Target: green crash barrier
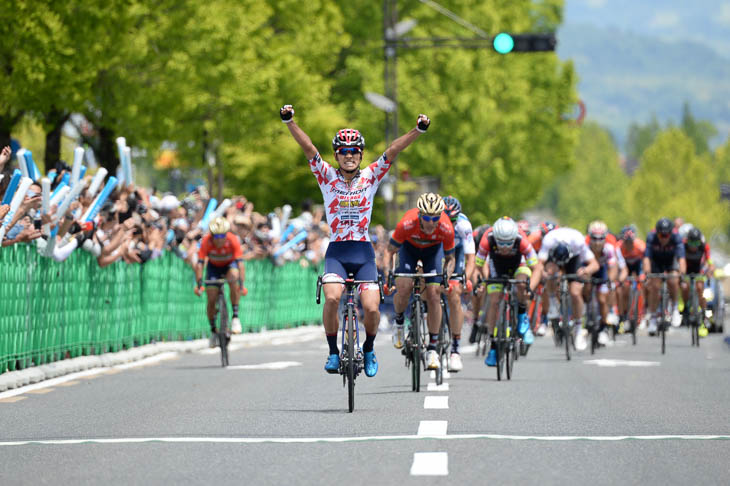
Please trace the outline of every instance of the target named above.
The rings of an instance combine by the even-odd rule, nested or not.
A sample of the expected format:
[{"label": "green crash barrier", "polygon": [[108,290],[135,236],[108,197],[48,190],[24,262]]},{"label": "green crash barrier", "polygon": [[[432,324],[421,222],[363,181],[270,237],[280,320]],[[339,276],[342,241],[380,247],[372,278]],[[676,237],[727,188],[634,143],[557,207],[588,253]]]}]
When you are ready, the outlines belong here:
[{"label": "green crash barrier", "polygon": [[[0,249],[0,373],[78,356],[113,352],[156,341],[187,340],[207,337],[209,330],[206,314],[206,298],[193,295],[194,271],[180,259],[170,253],[142,265],[127,264],[120,262],[100,269],[95,259],[87,252],[75,252],[66,262],[59,263],[38,254],[35,245],[15,245]],[[321,267],[303,267],[295,262],[276,267],[269,260],[252,260],[245,263],[245,284],[249,295],[241,298],[239,313],[244,332],[255,332],[264,329],[278,329],[321,322],[321,307],[315,304],[316,280]]]}]

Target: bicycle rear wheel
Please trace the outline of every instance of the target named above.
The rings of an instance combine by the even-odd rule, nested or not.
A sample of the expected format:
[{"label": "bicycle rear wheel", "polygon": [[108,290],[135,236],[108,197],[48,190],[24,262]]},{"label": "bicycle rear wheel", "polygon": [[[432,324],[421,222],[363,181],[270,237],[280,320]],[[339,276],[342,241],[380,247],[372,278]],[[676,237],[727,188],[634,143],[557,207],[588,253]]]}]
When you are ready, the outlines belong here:
[{"label": "bicycle rear wheel", "polygon": [[421,328],[421,322],[423,318],[422,309],[420,305],[416,305],[414,308],[414,312],[411,332],[413,339],[413,345],[411,349],[412,373],[412,391],[416,392],[420,392],[420,377],[421,355],[421,338],[420,334]]},{"label": "bicycle rear wheel", "polygon": [[222,367],[227,367],[229,363],[228,346],[229,342],[228,329],[228,311],[222,287],[219,292],[218,302],[219,314],[219,320],[218,333],[219,345],[221,353],[221,363]]},{"label": "bicycle rear wheel", "polygon": [[660,326],[661,326],[660,332],[661,338],[661,353],[665,355],[666,345],[666,328],[668,323],[667,320],[667,310],[668,300],[666,287],[662,289],[661,311],[662,309]]},{"label": "bicycle rear wheel", "polygon": [[348,406],[350,414],[354,411],[355,401],[355,392],[354,388],[355,382],[355,346],[354,327],[356,324],[354,317],[351,313],[351,309],[348,310],[347,329],[347,338],[348,342],[347,349],[347,357],[346,370],[348,394]]},{"label": "bicycle rear wheel", "polygon": [[447,366],[448,358],[447,354],[449,345],[448,341],[450,337],[449,332],[449,324],[448,320],[447,307],[443,294],[441,295],[442,311],[442,322],[439,330],[438,347],[439,368],[436,371],[436,384],[440,386],[443,382],[444,367]]}]

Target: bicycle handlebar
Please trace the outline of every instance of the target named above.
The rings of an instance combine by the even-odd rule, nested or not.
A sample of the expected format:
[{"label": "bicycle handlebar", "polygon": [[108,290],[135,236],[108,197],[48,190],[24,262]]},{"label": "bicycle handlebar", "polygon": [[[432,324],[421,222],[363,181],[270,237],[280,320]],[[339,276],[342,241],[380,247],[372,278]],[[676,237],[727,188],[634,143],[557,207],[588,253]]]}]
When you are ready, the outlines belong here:
[{"label": "bicycle handlebar", "polygon": [[655,273],[649,273],[648,275],[647,273],[647,278],[651,278],[663,280],[668,280],[674,278],[679,278],[681,274],[677,274]]},{"label": "bicycle handlebar", "polygon": [[228,282],[227,281],[226,279],[207,279],[203,281],[204,284],[211,285],[222,285]]},{"label": "bicycle handlebar", "polygon": [[323,285],[328,284],[337,284],[344,285],[346,289],[349,287],[354,287],[361,284],[370,284],[374,283],[378,284],[379,289],[380,303],[384,303],[384,296],[382,280],[379,275],[377,280],[356,280],[349,278],[342,282],[322,282],[322,275],[319,275],[317,281],[317,288],[316,303],[319,304],[321,303],[321,290]]}]

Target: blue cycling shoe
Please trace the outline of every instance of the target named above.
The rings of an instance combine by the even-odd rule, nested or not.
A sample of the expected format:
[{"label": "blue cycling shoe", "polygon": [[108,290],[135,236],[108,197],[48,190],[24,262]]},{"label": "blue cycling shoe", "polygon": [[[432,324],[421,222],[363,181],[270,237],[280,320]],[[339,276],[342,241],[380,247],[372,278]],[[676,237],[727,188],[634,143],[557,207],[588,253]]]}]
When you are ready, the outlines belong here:
[{"label": "blue cycling shoe", "polygon": [[324,368],[326,372],[331,374],[335,374],[339,373],[340,359],[338,354],[331,354],[328,358]]},{"label": "blue cycling shoe", "polygon": [[523,335],[523,340],[524,344],[529,345],[531,345],[534,341],[534,335],[532,331],[528,328],[527,332]]},{"label": "blue cycling shoe", "polygon": [[497,362],[496,357],[496,350],[494,349],[490,349],[488,354],[485,360],[485,364],[488,366],[492,367],[496,366]]},{"label": "blue cycling shoe", "polygon": [[369,352],[364,352],[364,368],[366,376],[371,377],[376,376],[378,369],[378,363],[374,351]]},{"label": "blue cycling shoe", "polygon": [[529,329],[529,324],[530,326],[529,319],[527,313],[522,313],[518,315],[518,331],[521,336],[524,336],[525,334]]}]

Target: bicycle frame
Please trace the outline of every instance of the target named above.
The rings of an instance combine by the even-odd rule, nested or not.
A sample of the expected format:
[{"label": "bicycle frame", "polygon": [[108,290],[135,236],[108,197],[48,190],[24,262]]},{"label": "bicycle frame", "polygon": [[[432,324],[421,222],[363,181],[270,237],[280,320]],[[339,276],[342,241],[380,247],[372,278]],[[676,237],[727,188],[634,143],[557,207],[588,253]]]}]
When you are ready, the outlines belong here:
[{"label": "bicycle frame", "polygon": [[665,355],[666,347],[666,331],[670,323],[671,318],[669,306],[670,302],[667,281],[672,278],[679,278],[679,274],[653,273],[649,273],[646,278],[661,280],[660,301],[661,316],[661,321],[659,324],[659,330],[661,337],[661,353]]},{"label": "bicycle frame", "polygon": [[[381,278],[375,281],[369,280],[355,280],[353,274],[348,274],[348,278],[344,281],[346,302],[342,317],[340,362],[339,372],[343,378],[343,387],[348,386],[348,409],[351,414],[354,410],[354,387],[356,378],[364,368],[364,358],[359,339],[359,329],[355,299],[355,290],[358,285],[365,284],[378,283],[381,303],[384,301]],[[344,285],[340,282],[323,282],[320,275],[317,281],[317,290],[316,303],[320,304],[322,286],[328,284],[337,284]]]},{"label": "bicycle frame", "polygon": [[218,293],[216,308],[216,315],[220,317],[219,325],[217,328],[217,336],[219,345],[221,352],[221,366],[226,368],[229,364],[228,347],[230,340],[230,335],[228,327],[228,312],[227,303],[225,299],[224,286],[228,281],[225,279],[209,279],[204,281],[204,285],[209,285],[220,286]]},{"label": "bicycle frame", "polygon": [[410,278],[414,280],[414,284],[412,292],[413,300],[411,303],[411,325],[405,341],[405,363],[406,367],[411,367],[412,391],[416,392],[420,392],[420,367],[426,368],[424,354],[426,347],[426,337],[428,334],[425,315],[425,306],[421,296],[423,290],[421,279],[440,276],[436,272],[429,273],[394,273],[390,275],[395,278]]},{"label": "bicycle frame", "polygon": [[497,362],[497,378],[500,382],[502,378],[502,369],[506,362],[506,376],[509,381],[513,375],[513,366],[519,352],[519,336],[517,326],[518,304],[517,291],[518,285],[528,285],[528,281],[508,278],[492,278],[484,280],[480,279],[480,283],[504,285],[499,295],[499,306],[495,328],[490,338],[496,344]]}]

